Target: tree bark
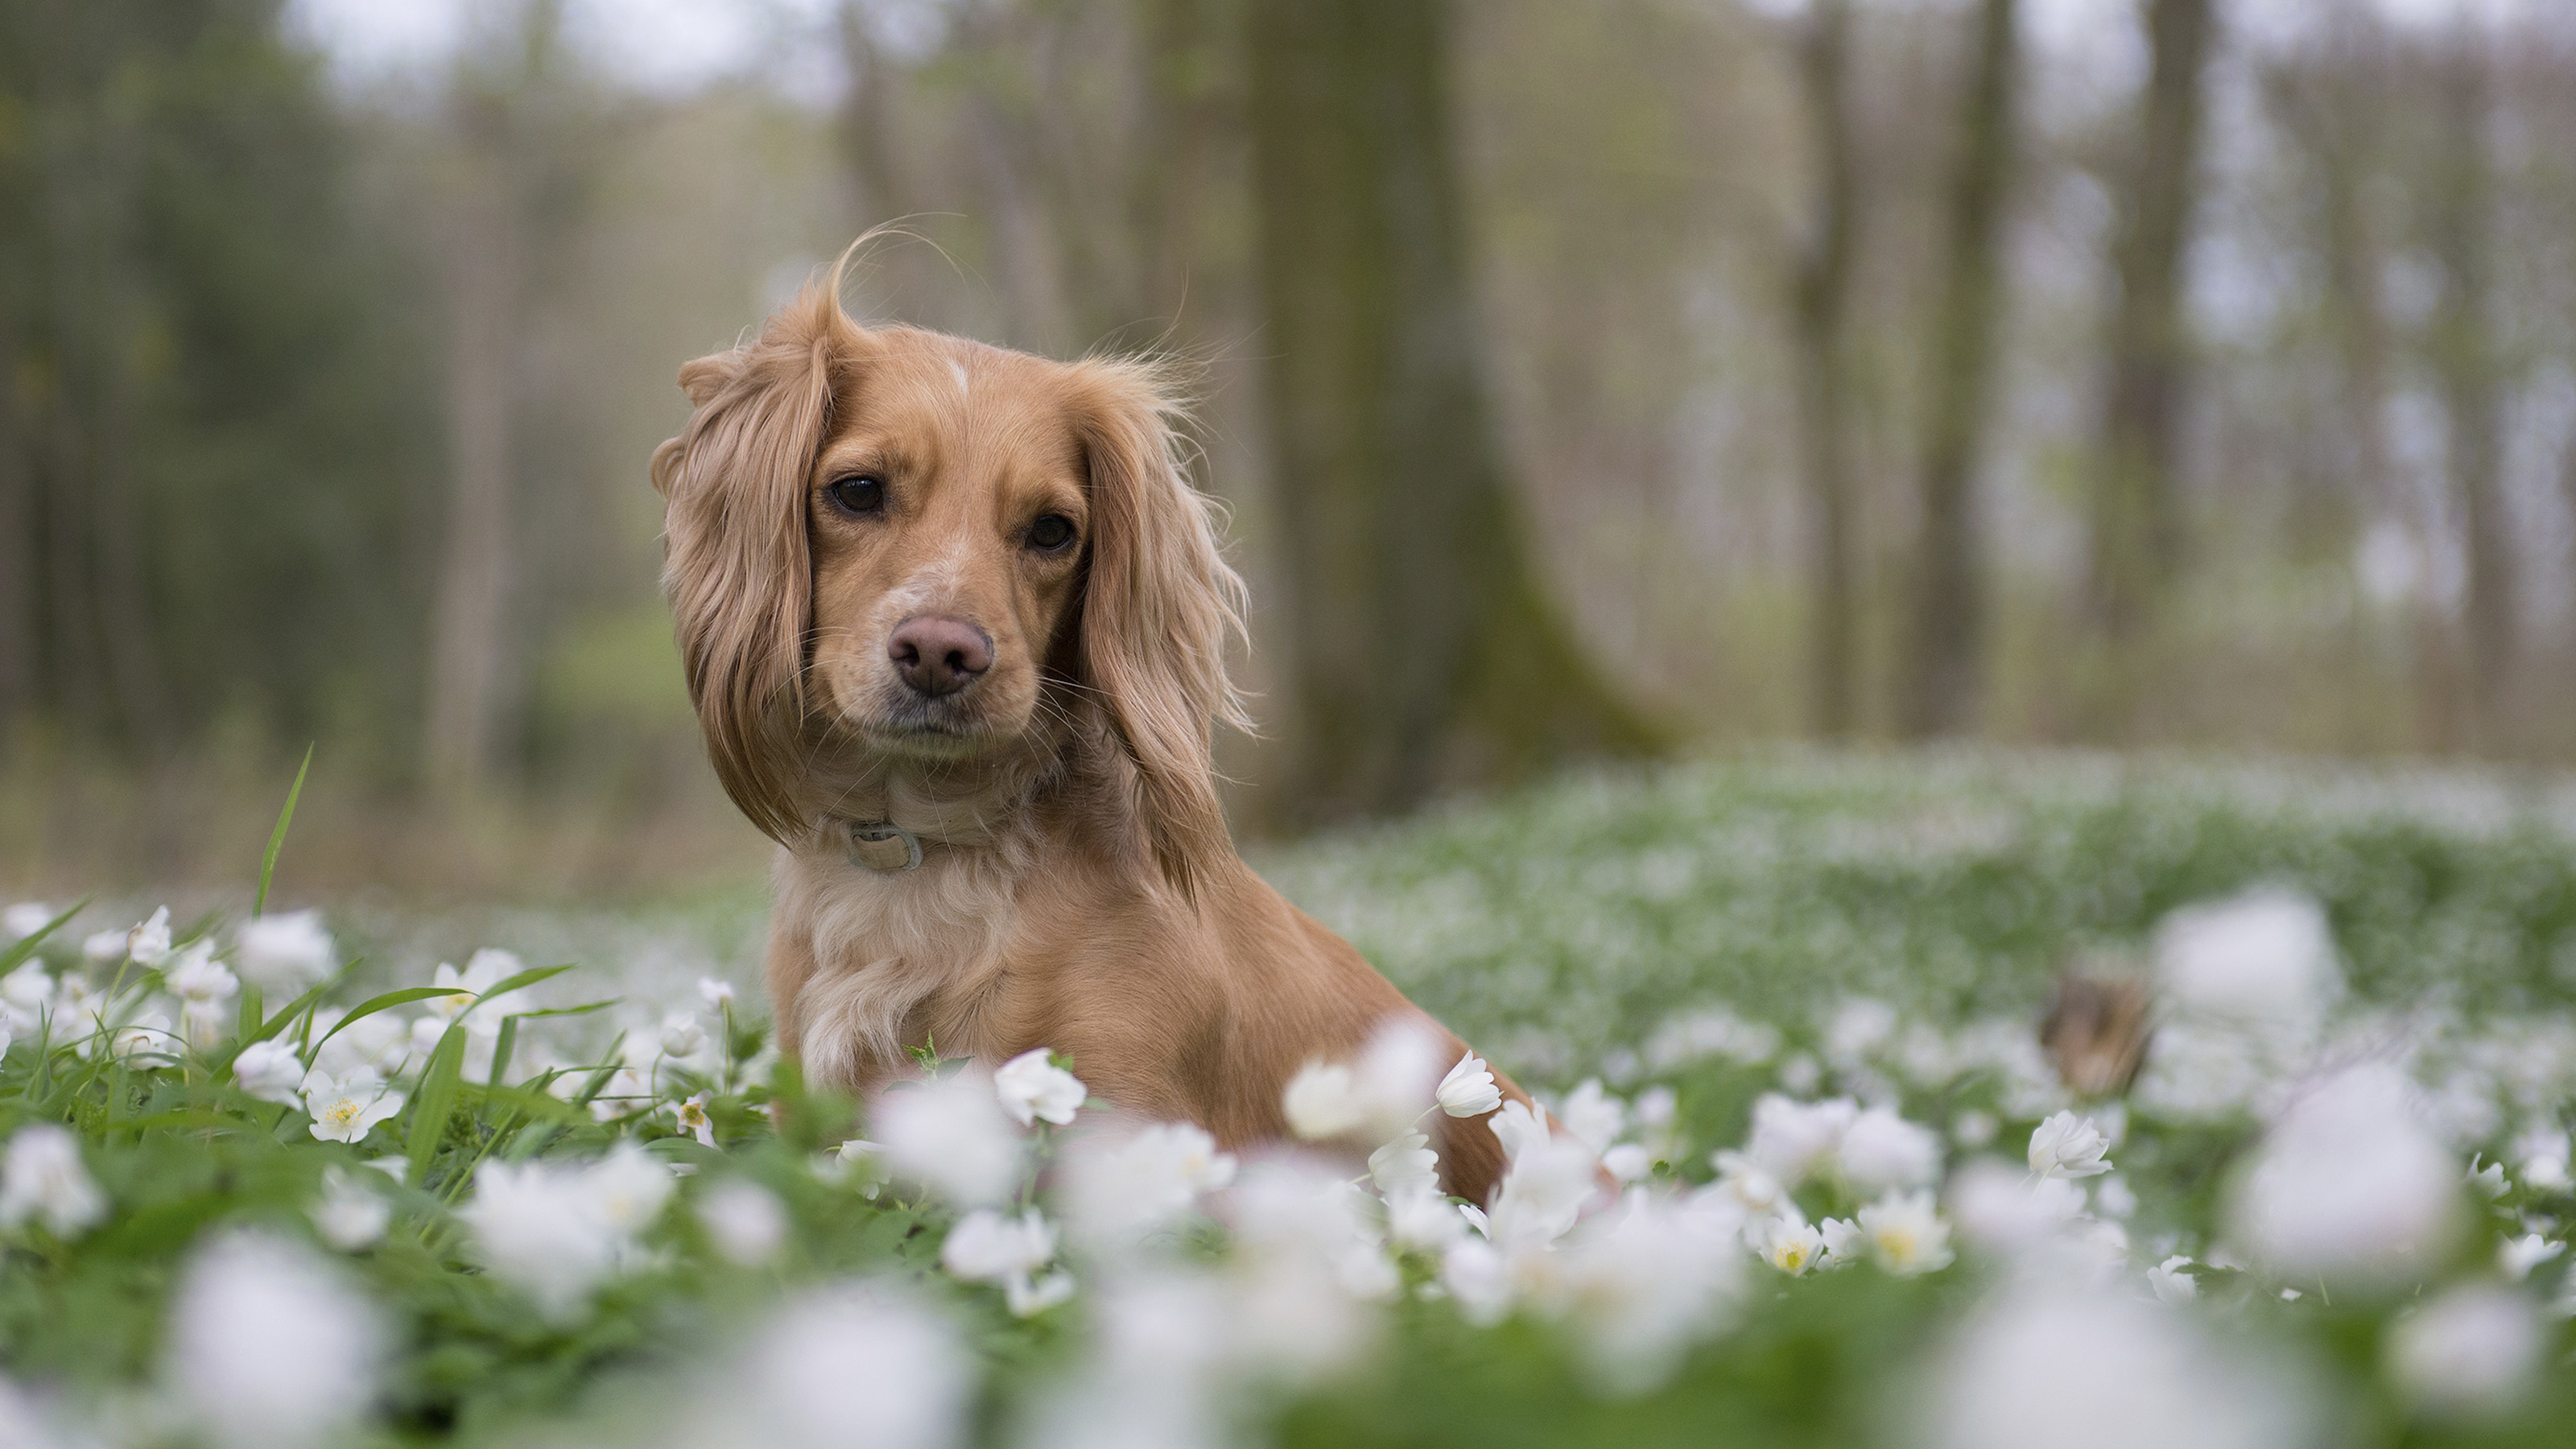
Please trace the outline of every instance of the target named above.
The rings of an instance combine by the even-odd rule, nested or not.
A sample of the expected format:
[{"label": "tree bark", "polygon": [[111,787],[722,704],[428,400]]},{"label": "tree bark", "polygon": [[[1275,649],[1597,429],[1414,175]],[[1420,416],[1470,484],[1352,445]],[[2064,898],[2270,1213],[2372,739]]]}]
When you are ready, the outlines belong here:
[{"label": "tree bark", "polygon": [[1912,631],[1898,703],[1898,728],[1915,738],[1962,733],[1976,727],[1983,686],[1985,607],[1973,485],[1989,415],[2003,306],[2001,230],[2015,165],[2016,97],[2020,61],[2015,0],[1981,0],[1976,45],[1961,116],[1959,146],[1949,189],[1944,287],[1930,340],[1920,479],[1920,535],[1913,586]]},{"label": "tree bark", "polygon": [[2123,731],[2131,725],[2144,664],[2142,652],[2164,595],[2180,566],[2183,540],[2177,473],[2190,348],[2183,294],[2185,252],[2196,199],[2205,90],[2202,79],[2215,28],[2210,0],[2147,0],[2146,20],[2152,59],[2135,155],[2112,259],[2116,290],[2107,342],[2107,384],[2093,467],[2089,603],[2100,654],[2084,711],[2091,730]]},{"label": "tree bark", "polygon": [[2500,367],[2491,338],[2492,241],[2490,224],[2491,180],[2486,135],[2490,106],[2490,77],[2474,28],[2464,27],[2444,77],[2442,119],[2448,143],[2431,210],[2432,250],[2445,278],[2441,302],[2431,322],[2430,348],[2447,417],[2447,469],[2467,560],[2466,596],[2462,620],[2469,689],[2468,726],[2475,749],[2499,746],[2508,685],[2519,650],[2517,569],[2501,480],[2503,407]]},{"label": "tree bark", "polygon": [[506,102],[488,98],[470,103],[463,130],[462,174],[450,202],[445,254],[447,290],[447,428],[450,504],[433,610],[426,749],[427,781],[441,796],[475,792],[490,782],[498,764],[510,642],[507,636],[507,598],[512,575],[513,425],[517,388],[520,251],[508,171]]},{"label": "tree bark", "polygon": [[1854,508],[1845,431],[1845,320],[1856,248],[1857,158],[1846,98],[1850,23],[1848,0],[1817,0],[1801,41],[1801,68],[1815,183],[1814,212],[1793,283],[1794,343],[1803,460],[1810,502],[1810,719],[1813,732],[1828,739],[1848,736],[1856,724],[1857,626]]},{"label": "tree bark", "polygon": [[1544,598],[1490,429],[1483,379],[1484,342],[1469,281],[1459,180],[1449,146],[1447,9],[1442,0],[1255,0],[1247,35],[1274,477],[1289,564],[1296,710],[1286,814],[1301,824],[1407,807],[1448,786],[1509,778],[1576,753],[1643,750],[1654,735],[1604,687],[1601,659],[1578,648]]}]

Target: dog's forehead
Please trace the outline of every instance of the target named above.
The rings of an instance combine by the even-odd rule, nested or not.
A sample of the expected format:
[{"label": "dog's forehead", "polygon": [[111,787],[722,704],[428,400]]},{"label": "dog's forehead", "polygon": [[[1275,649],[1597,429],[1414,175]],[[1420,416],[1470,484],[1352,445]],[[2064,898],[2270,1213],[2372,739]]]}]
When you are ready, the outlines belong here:
[{"label": "dog's forehead", "polygon": [[1076,390],[1068,366],[1029,354],[936,333],[905,328],[881,330],[859,368],[848,397],[848,426],[855,430],[893,432],[914,448],[934,450],[947,462],[1040,458],[1051,464],[1076,465],[1080,454],[1073,417]]}]

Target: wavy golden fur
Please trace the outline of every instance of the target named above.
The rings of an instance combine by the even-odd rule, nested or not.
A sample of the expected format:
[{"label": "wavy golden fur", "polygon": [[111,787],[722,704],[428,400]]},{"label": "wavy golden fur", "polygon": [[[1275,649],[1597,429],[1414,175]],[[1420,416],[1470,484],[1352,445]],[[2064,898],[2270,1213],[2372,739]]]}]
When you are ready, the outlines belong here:
[{"label": "wavy golden fur", "polygon": [[[1156,363],[1102,357],[1064,364],[904,326],[859,326],[841,309],[839,268],[768,320],[758,338],[680,370],[695,414],[652,458],[652,480],[667,499],[665,580],[690,689],[719,779],[746,815],[780,844],[768,973],[781,1043],[815,1081],[866,1092],[904,1069],[904,1049],[928,1040],[993,1062],[1043,1044],[1067,1053],[1098,1096],[1142,1116],[1200,1122],[1230,1146],[1279,1137],[1283,1085],[1308,1060],[1349,1058],[1387,1019],[1427,1020],[1351,948],[1260,882],[1232,850],[1210,761],[1213,725],[1248,723],[1223,662],[1228,634],[1241,632],[1244,585],[1222,558],[1214,505],[1188,482],[1175,426],[1183,411]],[[1450,1188],[1481,1201],[1502,1164],[1482,1119],[1439,1119]],[[922,844],[919,868],[881,872],[853,861],[844,842],[850,820],[888,817]]]}]

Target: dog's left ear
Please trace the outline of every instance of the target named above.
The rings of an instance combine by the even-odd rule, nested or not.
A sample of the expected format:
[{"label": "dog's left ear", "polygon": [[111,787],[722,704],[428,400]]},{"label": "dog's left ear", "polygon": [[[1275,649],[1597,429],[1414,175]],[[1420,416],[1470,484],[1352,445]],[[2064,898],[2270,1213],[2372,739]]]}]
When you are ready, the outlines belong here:
[{"label": "dog's left ear", "polygon": [[1183,895],[1192,895],[1208,870],[1232,850],[1212,769],[1211,730],[1218,720],[1247,730],[1250,724],[1224,667],[1227,636],[1243,630],[1244,584],[1221,556],[1212,502],[1192,486],[1178,457],[1173,421],[1179,410],[1150,363],[1095,360],[1079,364],[1076,421],[1089,475],[1091,539],[1079,638],[1085,682],[1104,703],[1136,775],[1137,812],[1162,873]]}]

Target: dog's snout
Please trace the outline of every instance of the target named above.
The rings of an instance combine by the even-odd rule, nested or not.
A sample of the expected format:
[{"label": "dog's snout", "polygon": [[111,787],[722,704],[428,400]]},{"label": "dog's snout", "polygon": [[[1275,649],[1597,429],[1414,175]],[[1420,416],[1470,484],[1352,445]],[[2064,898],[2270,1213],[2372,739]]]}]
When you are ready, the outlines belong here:
[{"label": "dog's snout", "polygon": [[987,670],[992,662],[992,646],[982,630],[965,621],[938,615],[920,615],[903,621],[888,638],[888,655],[904,684],[923,696],[938,697],[957,692]]}]

